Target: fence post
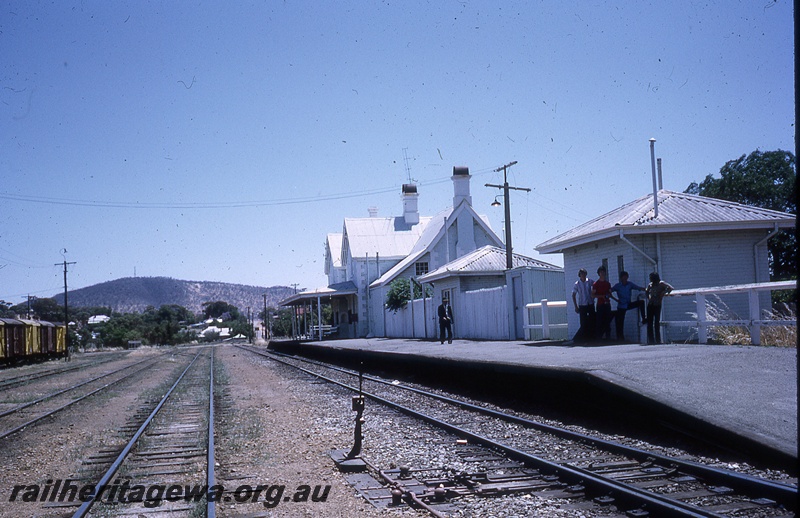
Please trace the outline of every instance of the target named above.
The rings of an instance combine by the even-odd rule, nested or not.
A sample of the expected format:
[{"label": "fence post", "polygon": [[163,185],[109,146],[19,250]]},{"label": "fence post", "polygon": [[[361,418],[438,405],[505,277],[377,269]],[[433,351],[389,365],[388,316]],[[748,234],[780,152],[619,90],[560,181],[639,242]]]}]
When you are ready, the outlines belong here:
[{"label": "fence post", "polygon": [[532,331],[528,327],[530,324],[530,309],[525,304],[523,307],[523,327],[524,335],[526,340],[532,340]]},{"label": "fence post", "polygon": [[759,321],[761,320],[758,293],[756,290],[752,289],[748,291],[750,318],[750,326],[751,344],[754,345],[760,345],[760,332],[761,326]]},{"label": "fence post", "polygon": [[548,299],[541,299],[542,323],[543,339],[550,339],[549,320],[548,307]]},{"label": "fence post", "polygon": [[696,305],[698,324],[698,342],[702,344],[707,344],[708,339],[707,332],[707,327],[706,323],[707,319],[706,309],[706,300],[704,294],[696,293]]}]

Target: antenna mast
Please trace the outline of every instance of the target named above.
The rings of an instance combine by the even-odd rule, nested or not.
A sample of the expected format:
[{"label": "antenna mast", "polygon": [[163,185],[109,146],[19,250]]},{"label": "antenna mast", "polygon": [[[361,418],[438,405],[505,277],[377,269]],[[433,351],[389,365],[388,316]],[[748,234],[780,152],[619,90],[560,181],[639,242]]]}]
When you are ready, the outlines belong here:
[{"label": "antenna mast", "polygon": [[408,161],[407,149],[409,148],[402,148],[403,153],[404,165],[407,176],[407,181],[409,184],[412,183],[412,179],[410,174],[409,159]]}]

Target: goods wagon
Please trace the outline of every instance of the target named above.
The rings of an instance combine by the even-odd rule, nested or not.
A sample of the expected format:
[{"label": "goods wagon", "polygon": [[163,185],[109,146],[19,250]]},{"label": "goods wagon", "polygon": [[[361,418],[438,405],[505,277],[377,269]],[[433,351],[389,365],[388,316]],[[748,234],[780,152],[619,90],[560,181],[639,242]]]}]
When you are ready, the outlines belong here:
[{"label": "goods wagon", "polygon": [[0,318],[0,363],[14,363],[26,360],[46,359],[52,357],[64,356],[66,352],[66,326],[44,321],[23,319]]}]

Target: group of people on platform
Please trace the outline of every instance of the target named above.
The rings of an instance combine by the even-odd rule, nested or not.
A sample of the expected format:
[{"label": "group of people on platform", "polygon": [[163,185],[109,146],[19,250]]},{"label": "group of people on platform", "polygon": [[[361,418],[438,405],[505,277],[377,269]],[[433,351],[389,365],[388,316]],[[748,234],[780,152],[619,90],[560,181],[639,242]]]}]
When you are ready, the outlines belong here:
[{"label": "group of people on platform", "polygon": [[[615,321],[616,340],[625,342],[624,329],[625,316],[629,310],[638,310],[637,316],[641,319],[641,323],[647,325],[647,344],[661,343],[660,328],[661,305],[664,296],[672,291],[672,286],[661,280],[659,274],[654,272],[649,275],[650,282],[645,289],[629,281],[629,273],[620,270],[618,283],[612,286],[608,280],[606,268],[602,266],[597,269],[598,280],[590,279],[586,270],[581,268],[578,273],[579,280],[575,282],[572,292],[572,300],[580,319],[580,327],[573,340],[577,342],[611,339],[611,321]],[[644,300],[632,300],[632,291],[644,291],[647,299],[646,310]],[[611,311],[611,299],[617,302],[617,310]]]}]

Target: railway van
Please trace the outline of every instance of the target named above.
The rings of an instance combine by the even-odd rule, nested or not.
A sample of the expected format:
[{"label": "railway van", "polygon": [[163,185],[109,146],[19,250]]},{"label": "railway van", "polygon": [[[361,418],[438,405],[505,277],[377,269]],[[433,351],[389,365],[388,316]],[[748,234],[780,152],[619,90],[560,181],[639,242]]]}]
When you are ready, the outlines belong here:
[{"label": "railway van", "polygon": [[0,362],[7,364],[27,360],[44,359],[66,355],[66,326],[38,320],[0,318]]}]

